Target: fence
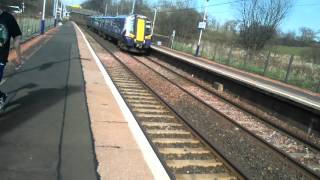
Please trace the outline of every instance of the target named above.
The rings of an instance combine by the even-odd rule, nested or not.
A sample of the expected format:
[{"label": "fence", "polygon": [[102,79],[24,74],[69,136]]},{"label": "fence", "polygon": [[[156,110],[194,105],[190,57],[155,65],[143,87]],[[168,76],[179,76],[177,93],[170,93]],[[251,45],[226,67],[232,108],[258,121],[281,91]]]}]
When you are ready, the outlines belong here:
[{"label": "fence", "polygon": [[[291,54],[281,54],[271,50],[264,50],[258,53],[253,53],[247,50],[242,49],[236,45],[230,45],[205,41],[203,41],[200,48],[201,56],[226,65],[250,72],[258,74],[290,84],[316,92],[320,92],[320,64],[316,64],[314,60],[307,61],[299,56]],[[162,36],[154,35],[154,42],[158,41],[162,41],[162,45],[181,51],[192,54],[195,54],[196,46],[196,41],[187,40],[179,37],[175,37],[174,42],[167,36]]]},{"label": "fence", "polygon": [[[21,30],[22,34],[22,41],[29,39],[34,36],[40,34],[40,18],[38,17],[33,17],[17,16],[16,19],[19,26]],[[54,18],[46,18],[45,21],[45,29],[46,31],[54,26]]]}]

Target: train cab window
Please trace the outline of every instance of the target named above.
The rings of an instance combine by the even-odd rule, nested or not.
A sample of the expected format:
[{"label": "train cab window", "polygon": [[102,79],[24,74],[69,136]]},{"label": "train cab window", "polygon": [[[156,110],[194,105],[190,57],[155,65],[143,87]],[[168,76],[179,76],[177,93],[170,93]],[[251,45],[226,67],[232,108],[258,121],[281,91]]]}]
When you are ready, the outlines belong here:
[{"label": "train cab window", "polygon": [[145,32],[146,30],[146,35],[150,35],[151,34],[151,30],[152,24],[151,26],[151,21],[147,20],[146,21],[145,30],[146,28]]}]

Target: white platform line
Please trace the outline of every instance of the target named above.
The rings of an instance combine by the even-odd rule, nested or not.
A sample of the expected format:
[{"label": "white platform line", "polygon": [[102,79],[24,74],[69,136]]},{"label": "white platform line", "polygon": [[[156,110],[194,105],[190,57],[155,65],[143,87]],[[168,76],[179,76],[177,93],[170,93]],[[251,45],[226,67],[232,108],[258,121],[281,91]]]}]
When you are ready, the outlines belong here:
[{"label": "white platform line", "polygon": [[190,63],[196,64],[196,65],[206,69],[210,69],[212,71],[226,76],[241,82],[243,82],[252,86],[260,88],[287,98],[294,101],[304,104],[318,110],[320,110],[320,104],[317,103],[307,98],[296,96],[276,87],[273,87],[266,84],[262,84],[249,78],[244,77],[240,78],[239,79],[238,75],[231,72],[227,72],[218,68],[210,66],[198,61],[194,61],[194,60],[188,57],[184,56],[183,57],[167,51],[156,47],[157,46],[152,46],[152,48],[163,53],[165,53],[177,58],[182,59]]},{"label": "white platform line", "polygon": [[73,22],[74,25],[78,30],[81,34],[85,42],[99,69],[103,76],[106,83],[111,90],[111,91],[117,102],[123,114],[136,141],[142,152],[143,156],[147,163],[155,179],[164,180],[170,180],[170,178],[161,163],[145,136],[125,102],[116,88],[107,72],[103,66],[100,60],[94,51],[83,33],[79,27]]}]

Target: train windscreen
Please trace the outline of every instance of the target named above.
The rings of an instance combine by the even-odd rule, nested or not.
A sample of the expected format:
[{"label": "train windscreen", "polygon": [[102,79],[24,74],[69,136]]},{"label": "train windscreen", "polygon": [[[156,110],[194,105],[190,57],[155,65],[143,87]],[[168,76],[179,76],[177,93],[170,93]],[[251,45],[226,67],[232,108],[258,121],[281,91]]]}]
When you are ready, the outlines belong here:
[{"label": "train windscreen", "polygon": [[128,36],[130,34],[134,34],[134,21],[135,17],[134,16],[131,16],[127,17],[125,24],[126,34]]}]

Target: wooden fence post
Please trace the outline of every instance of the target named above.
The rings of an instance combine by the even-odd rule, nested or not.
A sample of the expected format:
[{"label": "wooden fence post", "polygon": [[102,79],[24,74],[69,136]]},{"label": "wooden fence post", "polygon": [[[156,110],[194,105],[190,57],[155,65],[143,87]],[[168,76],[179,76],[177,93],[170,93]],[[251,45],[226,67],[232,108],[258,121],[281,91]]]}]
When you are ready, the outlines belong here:
[{"label": "wooden fence post", "polygon": [[232,45],[231,45],[228,55],[228,60],[227,64],[230,65],[231,61],[232,51],[232,47],[233,49]]},{"label": "wooden fence post", "polygon": [[245,58],[244,59],[244,65],[242,66],[246,67],[247,65],[247,61],[249,60],[250,54],[249,56],[250,52],[249,51],[251,50],[247,49]]},{"label": "wooden fence post", "polygon": [[204,44],[203,42],[201,51],[200,56],[203,56],[203,52],[205,48],[205,42]]},{"label": "wooden fence post", "polygon": [[316,92],[320,93],[320,80],[319,80],[316,90]]},{"label": "wooden fence post", "polygon": [[271,52],[269,50],[268,54],[265,64],[264,71],[263,72],[263,76],[265,76],[269,65],[270,61]]},{"label": "wooden fence post", "polygon": [[214,62],[216,60],[217,46],[217,45],[216,43],[214,50],[214,57],[213,55]]},{"label": "wooden fence post", "polygon": [[290,73],[292,64],[294,59],[294,55],[291,55],[289,64],[287,70],[287,72],[285,77],[285,81],[287,84],[289,77]]},{"label": "wooden fence post", "polygon": [[27,30],[28,36],[31,36],[31,29],[29,32],[30,24],[30,19],[28,19]]},{"label": "wooden fence post", "polygon": [[34,18],[33,20],[33,34],[36,34],[37,32],[38,23]]}]

